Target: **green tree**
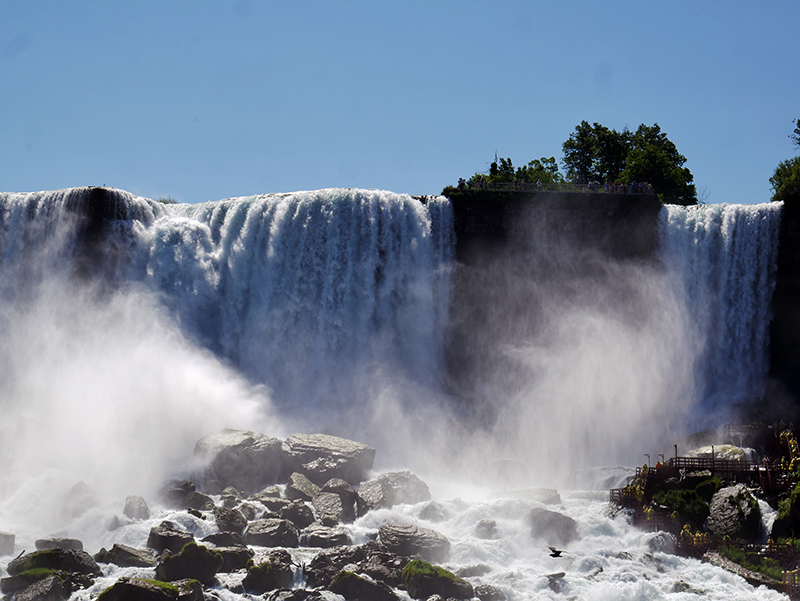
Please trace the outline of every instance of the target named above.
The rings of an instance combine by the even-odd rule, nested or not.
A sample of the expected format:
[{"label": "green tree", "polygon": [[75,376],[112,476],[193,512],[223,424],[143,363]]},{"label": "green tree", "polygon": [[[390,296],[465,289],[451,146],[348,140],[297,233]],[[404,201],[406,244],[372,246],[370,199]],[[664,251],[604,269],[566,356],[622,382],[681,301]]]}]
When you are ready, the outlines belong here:
[{"label": "green tree", "polygon": [[527,165],[515,168],[510,158],[498,158],[490,166],[489,173],[475,173],[468,182],[472,186],[481,183],[485,184],[522,182],[533,184],[539,182],[544,185],[561,183],[565,180],[560,172],[555,157],[544,157],[530,161]]},{"label": "green tree", "polygon": [[[796,199],[800,199],[800,156],[782,161],[778,166],[769,181],[774,192],[772,197],[772,201],[784,201]],[[792,120],[796,125],[793,133],[789,135],[794,144],[800,148],[800,119]]]},{"label": "green tree", "polygon": [[697,194],[690,169],[683,167],[687,159],[678,150],[656,123],[652,127],[641,124],[637,130],[629,136],[629,151],[625,161],[625,167],[619,176],[623,183],[644,182],[650,183],[662,201],[666,203],[688,205],[697,204]]},{"label": "green tree", "polygon": [[562,161],[567,172],[567,180],[577,184],[585,184],[590,181],[605,182],[612,182],[617,180],[625,165],[625,160],[629,150],[629,134],[626,130],[620,133],[595,122],[591,126],[585,119],[575,129],[568,140],[561,146],[565,156]]}]

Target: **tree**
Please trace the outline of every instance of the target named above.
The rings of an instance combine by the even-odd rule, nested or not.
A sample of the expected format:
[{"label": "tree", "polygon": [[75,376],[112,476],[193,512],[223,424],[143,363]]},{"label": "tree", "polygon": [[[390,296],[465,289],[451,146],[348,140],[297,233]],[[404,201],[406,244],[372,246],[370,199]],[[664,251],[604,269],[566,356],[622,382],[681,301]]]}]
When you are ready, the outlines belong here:
[{"label": "tree", "polygon": [[467,183],[473,186],[480,183],[486,184],[523,182],[533,184],[539,182],[543,184],[556,184],[561,183],[565,180],[560,172],[555,157],[544,157],[530,161],[527,165],[515,169],[510,158],[499,158],[492,163],[488,174],[484,173],[475,173]]},{"label": "tree", "polygon": [[678,152],[676,147],[661,130],[657,123],[652,126],[640,125],[634,134],[626,130],[619,132],[596,123],[591,125],[583,120],[563,145],[564,157],[562,161],[567,172],[567,179],[574,183],[585,184],[590,181],[605,182],[620,181],[624,183],[641,182],[650,183],[663,202],[683,204],[697,204],[697,195],[691,172],[683,166],[687,159]]},{"label": "tree", "polygon": [[687,205],[697,204],[697,194],[690,169],[683,167],[687,159],[679,153],[675,144],[668,139],[665,133],[661,131],[660,127],[657,123],[652,126],[640,125],[636,132],[629,136],[629,151],[625,161],[625,167],[620,176],[622,183],[641,182],[650,183],[663,202],[667,203]]},{"label": "tree", "polygon": [[[778,165],[773,175],[769,180],[774,193],[772,197],[772,201],[783,201],[800,199],[800,157],[795,157],[783,161]],[[794,144],[800,148],[800,119],[792,120],[796,125],[793,134],[788,135]]]}]

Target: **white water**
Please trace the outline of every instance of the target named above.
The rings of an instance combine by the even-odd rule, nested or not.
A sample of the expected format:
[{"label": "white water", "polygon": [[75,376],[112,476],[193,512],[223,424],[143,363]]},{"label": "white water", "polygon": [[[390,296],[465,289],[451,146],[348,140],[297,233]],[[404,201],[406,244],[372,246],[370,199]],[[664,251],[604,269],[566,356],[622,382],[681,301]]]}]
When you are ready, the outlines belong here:
[{"label": "white water", "polygon": [[[31,548],[34,538],[59,532],[82,539],[91,553],[116,541],[142,547],[151,526],[174,515],[161,511],[150,520],[107,532],[107,520],[119,514],[126,494],[144,494],[153,506],[154,490],[165,477],[189,472],[193,442],[218,427],[241,427],[283,437],[293,431],[327,430],[378,446],[378,467],[413,467],[426,479],[449,517],[441,524],[418,523],[444,532],[453,544],[452,568],[484,563],[492,569],[482,580],[502,588],[511,599],[681,599],[695,596],[674,587],[680,580],[709,599],[778,598],[716,568],[652,549],[652,537],[607,514],[606,489],[628,471],[580,472],[558,509],[578,520],[581,536],[560,562],[548,556],[547,541],[532,540],[522,520],[535,501],[487,497],[487,490],[545,485],[552,472],[640,457],[663,429],[682,420],[695,402],[698,379],[730,398],[756,394],[765,368],[764,314],[751,319],[742,307],[757,307],[767,296],[744,302],[740,290],[769,289],[769,244],[760,244],[778,226],[776,207],[664,209],[664,269],[612,263],[585,288],[539,291],[548,324],[544,337],[507,345],[502,352],[517,359],[525,376],[514,382],[515,395],[496,397],[502,408],[493,430],[468,434],[440,393],[452,257],[451,209],[443,198],[423,203],[407,196],[378,191],[332,190],[242,198],[190,206],[167,206],[120,193],[134,220],[119,222],[103,253],[86,265],[75,213],[68,208],[87,193],[83,190],[0,195],[0,402],[3,409],[0,530],[16,532],[18,549]],[[371,513],[349,528],[360,543],[389,517],[417,523],[421,506]],[[101,504],[75,520],[65,514],[63,496],[79,480],[87,481]],[[490,472],[495,458],[510,458],[526,465],[509,481]],[[502,538],[488,542],[471,536],[479,519],[496,519]],[[737,353],[720,368],[708,351],[722,346],[721,322]],[[563,593],[554,593],[543,574],[566,571]],[[198,536],[209,533],[209,524],[183,517]],[[754,367],[733,381],[737,358]],[[507,291],[523,298],[529,288]],[[716,277],[737,268],[737,277]]]}]

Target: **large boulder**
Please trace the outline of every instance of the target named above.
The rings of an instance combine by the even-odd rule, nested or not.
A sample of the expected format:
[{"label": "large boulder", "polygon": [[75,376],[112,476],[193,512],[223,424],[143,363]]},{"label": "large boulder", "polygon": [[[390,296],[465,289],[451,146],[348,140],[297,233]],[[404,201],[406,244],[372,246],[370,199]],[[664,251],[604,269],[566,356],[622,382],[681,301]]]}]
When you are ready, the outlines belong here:
[{"label": "large boulder", "polygon": [[216,524],[221,532],[232,532],[237,534],[241,534],[247,525],[247,520],[240,510],[236,509],[231,509],[223,507],[215,507],[212,512],[214,516]]},{"label": "large boulder", "polygon": [[400,471],[396,472],[389,472],[382,474],[375,479],[364,482],[360,485],[358,493],[370,509],[389,508],[398,504],[414,504],[431,500],[431,495],[427,484],[411,472],[407,471]]},{"label": "large boulder", "polygon": [[323,525],[330,526],[334,526],[345,521],[345,509],[340,496],[334,493],[325,492],[321,492],[313,499],[312,503],[320,521]]},{"label": "large boulder", "polygon": [[351,485],[343,479],[337,478],[332,478],[321,488],[320,493],[330,493],[338,495],[341,499],[342,513],[342,521],[349,523],[354,521],[357,516],[358,495]]},{"label": "large boulder", "polygon": [[320,486],[332,478],[340,478],[351,483],[362,482],[373,465],[376,450],[369,445],[325,434],[293,434],[281,446],[287,470],[299,472],[307,476],[311,481]]},{"label": "large boulder", "polygon": [[357,564],[367,558],[368,554],[377,548],[376,543],[370,542],[362,545],[337,547],[323,550],[310,561],[303,566],[303,573],[308,586],[315,588],[327,587],[336,575],[346,566],[350,564]]},{"label": "large boulder", "polygon": [[140,519],[145,520],[150,518],[150,511],[145,499],[143,497],[136,495],[131,495],[126,497],[125,505],[123,510],[123,514],[133,519]]},{"label": "large boulder", "polygon": [[298,547],[298,534],[297,529],[291,521],[285,519],[275,518],[269,518],[251,522],[248,526],[244,534],[244,538],[247,544],[269,547]]},{"label": "large boulder", "polygon": [[122,577],[98,596],[98,601],[204,601],[202,586],[197,580],[183,580],[169,583],[140,578]]},{"label": "large boulder", "polygon": [[259,594],[287,587],[292,583],[294,576],[294,571],[290,555],[285,551],[279,550],[271,553],[266,562],[250,567],[242,583],[246,592]]},{"label": "large boulder", "polygon": [[360,601],[364,600],[375,601],[399,601],[400,597],[388,586],[381,582],[377,582],[363,578],[353,572],[343,571],[336,575],[328,587],[330,591],[342,596],[347,601]]},{"label": "large boulder", "polygon": [[310,525],[302,531],[300,541],[303,546],[310,547],[330,548],[345,545],[352,545],[352,540],[345,530],[338,528],[334,528],[325,526],[321,524],[314,523]]},{"label": "large boulder", "polygon": [[246,546],[230,546],[218,547],[217,550],[223,558],[223,563],[218,572],[226,573],[233,572],[245,568],[254,555],[254,551]]},{"label": "large boulder", "polygon": [[450,543],[448,539],[440,533],[433,530],[404,523],[388,523],[382,525],[379,530],[379,539],[382,545],[389,551],[399,555],[409,556],[419,555],[426,560],[435,562],[446,561],[449,555]]},{"label": "large boulder", "polygon": [[295,501],[281,508],[278,513],[280,518],[289,520],[299,529],[304,528],[314,523],[315,519],[313,511],[307,504],[299,501]]},{"label": "large boulder", "polygon": [[217,551],[193,542],[185,545],[180,553],[173,555],[167,555],[156,565],[156,579],[163,581],[173,581],[187,579],[194,579],[206,585],[210,585],[214,583],[216,573],[220,570],[223,564],[223,556]]},{"label": "large boulder", "polygon": [[733,538],[743,538],[747,540],[754,541],[758,538],[761,519],[760,509],[757,501],[744,484],[736,484],[736,485],[720,489],[714,495],[709,506],[709,516],[706,521],[705,526],[708,531],[719,536],[729,536]]},{"label": "large boulder", "polygon": [[291,500],[310,501],[320,492],[320,487],[315,484],[304,475],[298,472],[293,472],[290,476],[285,491],[286,498]]},{"label": "large boulder", "polygon": [[526,524],[530,527],[531,537],[545,540],[552,545],[565,545],[577,538],[578,528],[577,522],[573,519],[563,514],[541,508],[533,508],[526,518]]},{"label": "large boulder", "polygon": [[32,569],[59,570],[66,572],[81,574],[94,577],[101,575],[101,570],[98,564],[89,554],[84,551],[55,548],[30,553],[12,560],[5,569],[10,575],[15,576]]},{"label": "large boulder", "polygon": [[178,529],[174,523],[168,521],[164,521],[158,526],[154,527],[150,530],[146,546],[153,549],[159,553],[165,550],[168,550],[173,553],[179,553],[186,544],[194,540],[193,535],[191,533]]},{"label": "large boulder", "polygon": [[141,567],[148,568],[155,567],[157,563],[155,556],[149,550],[139,549],[117,543],[115,543],[110,551],[103,548],[94,556],[95,560],[99,563],[113,564],[122,567]]},{"label": "large boulder", "polygon": [[58,575],[51,575],[32,584],[15,595],[14,600],[29,601],[65,601],[70,597],[71,593],[67,584]]},{"label": "large boulder", "polygon": [[194,455],[209,463],[216,478],[223,487],[232,486],[240,491],[253,492],[259,491],[266,486],[278,482],[282,471],[281,441],[263,434],[242,430],[223,429],[196,441]]},{"label": "large boulder", "polygon": [[402,581],[407,591],[412,598],[419,599],[427,599],[435,594],[447,599],[472,599],[474,593],[472,585],[448,571],[440,567],[432,565],[422,560],[413,560],[406,565],[402,572]]}]

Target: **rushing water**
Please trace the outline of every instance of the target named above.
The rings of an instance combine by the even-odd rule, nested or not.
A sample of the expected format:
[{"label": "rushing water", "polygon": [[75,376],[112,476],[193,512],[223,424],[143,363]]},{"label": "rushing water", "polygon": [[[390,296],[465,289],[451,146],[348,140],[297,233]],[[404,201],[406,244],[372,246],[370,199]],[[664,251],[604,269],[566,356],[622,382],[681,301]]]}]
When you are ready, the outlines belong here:
[{"label": "rushing water", "polygon": [[[34,538],[59,532],[82,539],[91,553],[117,542],[143,547],[151,525],[173,518],[198,535],[209,534],[214,525],[155,507],[153,519],[107,530],[108,519],[120,513],[125,494],[144,494],[151,502],[162,479],[191,472],[191,453],[195,440],[220,427],[252,428],[275,436],[317,430],[355,437],[378,447],[378,468],[411,467],[424,476],[444,510],[444,521],[432,524],[420,517],[422,506],[403,506],[371,513],[347,527],[356,542],[364,542],[388,518],[439,529],[452,541],[451,569],[484,563],[491,570],[477,581],[494,584],[512,599],[682,599],[702,594],[707,599],[778,598],[716,568],[669,554],[669,542],[661,536],[632,529],[624,515],[609,511],[606,491],[631,475],[627,467],[574,472],[554,507],[578,520],[580,537],[560,560],[548,556],[547,541],[532,538],[523,518],[539,501],[507,490],[543,485],[572,468],[638,459],[659,430],[678,425],[706,401],[719,410],[732,400],[760,395],[767,366],[767,330],[781,205],[666,207],[661,214],[661,261],[646,266],[595,258],[590,276],[570,272],[573,257],[561,246],[538,250],[525,260],[549,262],[548,286],[527,282],[537,270],[509,270],[494,308],[512,332],[529,304],[544,327],[523,328],[485,351],[504,354],[516,367],[513,386],[502,373],[487,374],[486,392],[499,407],[493,424],[464,423],[457,405],[442,392],[454,248],[451,207],[444,198],[419,199],[382,191],[330,190],[240,198],[196,205],[165,205],[113,190],[111,206],[99,211],[88,188],[41,193],[0,195],[0,404],[4,417],[0,430],[0,529],[17,533],[17,549],[32,548]],[[63,495],[82,479],[97,495],[99,504],[76,517]],[[488,541],[474,536],[475,525],[482,519],[496,520],[499,536]],[[124,572],[110,568],[106,578],[74,598],[89,598]],[[564,571],[557,583],[545,575]],[[220,590],[220,599],[242,598]]]}]

